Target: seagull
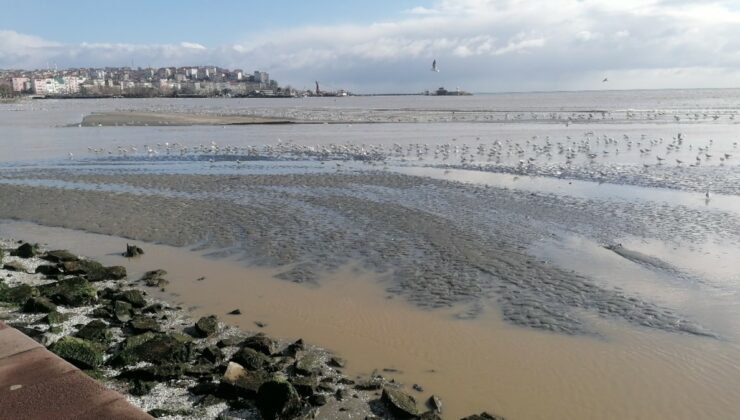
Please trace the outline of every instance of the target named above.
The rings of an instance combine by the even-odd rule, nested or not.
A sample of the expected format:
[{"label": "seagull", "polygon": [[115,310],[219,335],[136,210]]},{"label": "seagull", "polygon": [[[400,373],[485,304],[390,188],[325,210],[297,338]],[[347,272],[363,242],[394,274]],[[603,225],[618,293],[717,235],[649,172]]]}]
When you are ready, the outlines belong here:
[{"label": "seagull", "polygon": [[440,71],[437,65],[436,59],[434,60],[433,61],[431,71],[435,72],[439,72]]},{"label": "seagull", "polygon": [[608,78],[605,77],[602,81],[602,83],[608,82]]}]

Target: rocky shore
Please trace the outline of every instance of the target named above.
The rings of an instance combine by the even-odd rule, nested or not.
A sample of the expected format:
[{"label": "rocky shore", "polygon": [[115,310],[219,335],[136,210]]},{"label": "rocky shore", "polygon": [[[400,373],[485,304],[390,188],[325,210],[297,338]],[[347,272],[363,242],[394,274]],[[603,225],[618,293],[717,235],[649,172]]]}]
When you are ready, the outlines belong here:
[{"label": "rocky shore", "polygon": [[[215,314],[194,320],[181,308],[151,297],[146,291],[166,287],[168,280],[165,270],[150,271],[138,279],[130,279],[124,266],[107,266],[63,250],[43,250],[33,244],[0,240],[0,318],[41,343],[94,378],[126,395],[127,399],[154,417],[191,419],[216,418],[276,419],[299,418],[410,418],[437,419],[443,417],[443,403],[437,395],[424,395],[423,388],[416,384],[408,389],[378,373],[365,377],[349,378],[343,371],[345,360],[301,341],[283,342],[261,333],[251,334],[229,326]],[[502,418],[486,413],[465,417],[469,420]],[[130,247],[122,255],[141,257],[141,248]]]}]

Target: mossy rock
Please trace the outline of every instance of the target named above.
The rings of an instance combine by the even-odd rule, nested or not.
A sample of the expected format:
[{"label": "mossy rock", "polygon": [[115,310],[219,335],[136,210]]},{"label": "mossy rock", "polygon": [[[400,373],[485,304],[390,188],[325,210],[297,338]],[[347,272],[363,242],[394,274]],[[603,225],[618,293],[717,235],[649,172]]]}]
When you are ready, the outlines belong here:
[{"label": "mossy rock", "polygon": [[124,290],[114,294],[114,299],[124,301],[130,303],[133,307],[140,308],[145,307],[147,303],[141,291],[133,289],[128,290]]},{"label": "mossy rock", "polygon": [[271,364],[272,362],[271,358],[251,348],[243,347],[233,355],[232,360],[237,363],[250,370],[260,370],[265,368]]},{"label": "mossy rock", "polygon": [[130,337],[124,342],[120,351],[111,359],[111,364],[119,366],[133,364],[141,361],[145,361],[158,364],[186,362],[192,359],[194,352],[192,343],[174,335],[157,334],[150,332]]},{"label": "mossy rock", "polygon": [[57,307],[50,299],[43,297],[32,297],[24,303],[22,308],[23,312],[30,313],[48,313],[56,311]]},{"label": "mossy rock", "polygon": [[76,307],[91,304],[97,300],[97,291],[87,280],[80,277],[74,277],[66,279],[47,285],[39,286],[39,292],[44,296],[49,298],[56,303]]},{"label": "mossy rock", "polygon": [[116,300],[113,305],[113,312],[114,318],[120,322],[124,323],[130,321],[131,317],[132,317],[133,307],[130,303],[120,300]]},{"label": "mossy rock", "polygon": [[263,384],[259,389],[256,404],[263,418],[269,420],[281,418],[293,418],[298,416],[302,409],[302,405],[300,396],[293,386],[288,382],[284,380],[271,380]]},{"label": "mossy rock", "polygon": [[296,372],[302,375],[309,375],[320,374],[322,369],[322,364],[320,355],[316,353],[308,353],[301,358],[296,361],[294,367]]},{"label": "mossy rock", "polygon": [[145,283],[148,287],[162,287],[169,283],[164,277],[168,273],[164,270],[159,269],[147,272],[142,276],[141,281]]},{"label": "mossy rock", "polygon": [[128,325],[134,332],[139,333],[143,333],[149,331],[154,332],[158,332],[162,330],[158,322],[154,319],[144,316],[136,316],[130,321],[129,321]]},{"label": "mossy rock", "polygon": [[51,326],[59,325],[64,323],[69,318],[69,314],[64,314],[57,311],[51,311],[44,317],[44,321]]},{"label": "mossy rock", "polygon": [[207,337],[217,332],[218,328],[218,318],[214,315],[201,317],[195,324],[195,330],[199,337]]},{"label": "mossy rock", "polygon": [[131,381],[129,388],[129,394],[136,396],[141,396],[149,394],[154,387],[156,386],[157,382],[153,381],[149,381],[137,379]]},{"label": "mossy rock", "polygon": [[65,336],[50,346],[51,351],[81,369],[95,369],[103,364],[104,349],[99,344],[79,338],[70,336]]},{"label": "mossy rock", "polygon": [[25,284],[13,287],[0,287],[0,301],[17,304],[22,304],[31,298],[39,295],[38,289]]},{"label": "mossy rock", "polygon": [[121,266],[111,266],[106,268],[107,274],[107,278],[113,280],[119,280],[123,279],[127,277],[127,271],[125,267]]},{"label": "mossy rock", "polygon": [[271,355],[277,351],[278,346],[277,342],[264,334],[260,333],[246,339],[241,343],[241,347],[246,347],[251,348],[262,353],[266,355]]},{"label": "mossy rock", "polygon": [[49,261],[56,262],[74,261],[79,260],[79,257],[73,254],[66,250],[51,250],[42,255],[41,258]]},{"label": "mossy rock", "polygon": [[97,342],[102,344],[106,344],[111,341],[112,334],[108,325],[102,321],[98,320],[92,320],[78,331],[74,336],[87,340]]}]

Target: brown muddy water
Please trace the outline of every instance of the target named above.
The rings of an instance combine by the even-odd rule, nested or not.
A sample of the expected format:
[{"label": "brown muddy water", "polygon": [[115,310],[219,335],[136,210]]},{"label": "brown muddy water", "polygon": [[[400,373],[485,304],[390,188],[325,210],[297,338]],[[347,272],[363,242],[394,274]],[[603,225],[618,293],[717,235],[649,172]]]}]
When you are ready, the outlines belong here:
[{"label": "brown muddy water", "polygon": [[[0,235],[48,244],[51,248],[65,247],[107,264],[124,264],[134,277],[149,269],[164,268],[171,282],[163,296],[192,310],[195,315],[215,313],[224,321],[248,330],[256,330],[255,320],[266,323],[265,332],[287,338],[303,338],[314,344],[324,345],[348,360],[347,373],[361,375],[386,369],[399,371],[383,373],[407,385],[421,384],[425,391],[420,397],[435,393],[444,398],[444,417],[451,419],[487,409],[513,419],[734,418],[740,411],[740,346],[726,340],[632,328],[622,323],[589,317],[604,336],[575,336],[544,332],[505,323],[494,309],[467,321],[454,318],[451,310],[423,310],[387,293],[378,276],[347,266],[323,279],[320,286],[274,280],[275,270],[251,268],[234,259],[210,259],[202,251],[139,242],[147,254],[139,259],[127,260],[120,256],[127,239],[18,222],[6,222],[0,225]],[[239,307],[243,315],[229,317],[226,312]]]}]

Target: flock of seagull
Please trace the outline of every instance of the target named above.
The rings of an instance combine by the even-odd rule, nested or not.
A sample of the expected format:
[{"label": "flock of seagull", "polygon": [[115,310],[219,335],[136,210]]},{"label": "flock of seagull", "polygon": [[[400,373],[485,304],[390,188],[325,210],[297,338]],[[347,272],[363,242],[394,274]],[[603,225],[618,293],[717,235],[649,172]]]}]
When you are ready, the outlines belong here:
[{"label": "flock of seagull", "polygon": [[[714,141],[710,139],[702,144],[689,143],[681,132],[667,140],[663,138],[649,138],[644,134],[635,139],[624,133],[620,138],[586,132],[580,139],[573,139],[570,135],[556,141],[549,136],[542,138],[536,135],[524,141],[516,141],[511,139],[488,141],[476,137],[473,143],[459,141],[455,137],[450,142],[438,144],[420,143],[380,145],[346,143],[306,145],[278,139],[275,144],[255,145],[242,145],[220,144],[216,141],[190,146],[175,142],[168,142],[146,145],[140,148],[133,145],[117,147],[113,149],[97,148],[87,148],[91,155],[125,158],[174,159],[207,160],[211,164],[223,161],[234,162],[238,167],[249,160],[288,160],[313,159],[321,161],[360,161],[371,164],[394,162],[425,162],[468,166],[477,163],[507,163],[523,168],[543,162],[559,161],[568,166],[578,161],[588,163],[626,153],[637,153],[645,168],[652,165],[643,161],[651,156],[655,157],[654,165],[663,165],[673,161],[678,165],[697,166],[717,158],[721,166],[733,156],[727,151],[713,152]],[[690,163],[686,159],[687,152],[696,154]],[[738,142],[732,142],[732,148],[737,150]],[[75,156],[70,152],[70,160]]]}]

